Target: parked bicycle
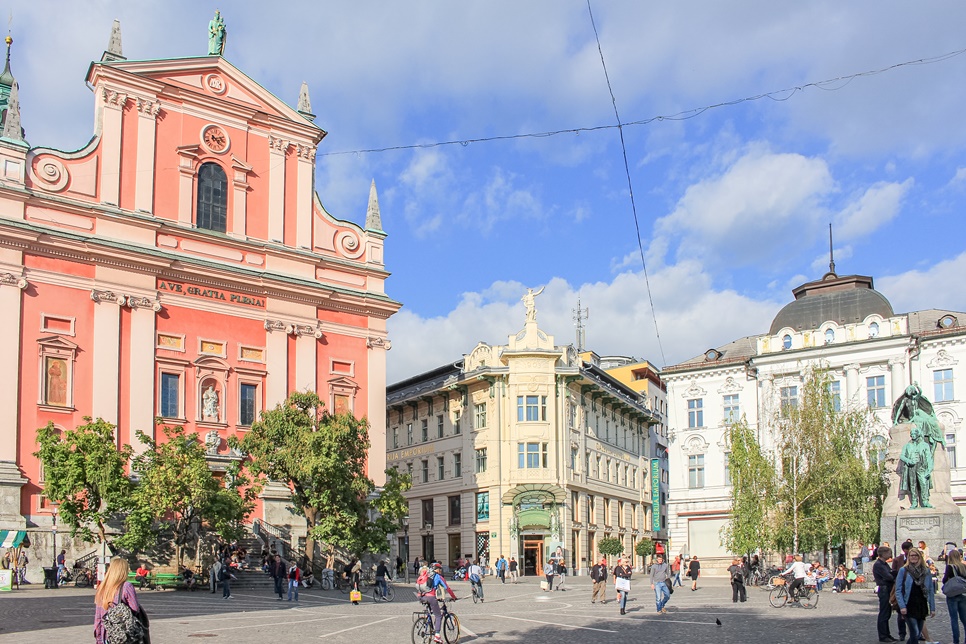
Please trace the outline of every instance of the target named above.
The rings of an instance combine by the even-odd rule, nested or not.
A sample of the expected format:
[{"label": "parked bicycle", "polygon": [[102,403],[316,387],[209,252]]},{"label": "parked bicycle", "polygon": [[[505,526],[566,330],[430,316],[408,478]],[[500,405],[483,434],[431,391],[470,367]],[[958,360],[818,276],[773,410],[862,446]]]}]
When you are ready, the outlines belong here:
[{"label": "parked bicycle", "polygon": [[322,573],[319,583],[322,590],[332,590],[335,586],[335,577],[333,569],[325,569]]},{"label": "parked bicycle", "polygon": [[394,586],[393,581],[387,578],[386,581],[387,588],[385,597],[382,596],[381,590],[378,584],[374,586],[371,594],[374,601],[379,602],[383,601],[390,602],[394,601]]},{"label": "parked bicycle", "polygon": [[793,603],[799,603],[802,607],[807,609],[816,607],[818,602],[819,594],[815,585],[804,585],[796,590],[792,590],[789,594],[789,589],[790,581],[785,577],[780,576],[772,579],[772,583],[776,586],[769,592],[769,601],[772,606],[778,608],[785,606],[789,601]]},{"label": "parked bicycle", "polygon": [[[424,610],[413,613],[414,622],[412,633],[412,644],[432,644],[435,635],[434,620],[430,606],[426,604]],[[439,604],[442,614],[443,639],[448,644],[457,644],[459,640],[460,628],[458,617],[448,610],[445,601],[440,600]]]}]

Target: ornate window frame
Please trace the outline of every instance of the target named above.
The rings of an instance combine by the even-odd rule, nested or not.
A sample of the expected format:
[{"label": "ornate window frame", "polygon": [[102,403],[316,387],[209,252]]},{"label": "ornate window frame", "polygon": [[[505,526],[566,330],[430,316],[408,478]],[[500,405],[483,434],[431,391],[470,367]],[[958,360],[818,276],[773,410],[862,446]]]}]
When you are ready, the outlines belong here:
[{"label": "ornate window frame", "polygon": [[346,377],[331,378],[328,382],[328,396],[329,408],[333,414],[341,412],[336,401],[344,397],[346,398],[346,411],[355,414],[355,402],[360,388],[358,384]]},{"label": "ornate window frame", "polygon": [[[73,395],[73,377],[78,345],[57,335],[44,337],[37,340],[38,346],[38,406],[45,410],[65,413],[74,412]],[[48,361],[62,361],[66,371],[64,375],[64,404],[51,403],[48,399]]]},{"label": "ornate window frame", "polygon": [[241,430],[247,430],[251,428],[251,425],[245,425],[241,424],[241,413],[242,397],[241,393],[243,385],[251,385],[255,386],[255,400],[254,421],[258,420],[260,414],[264,409],[263,394],[264,396],[264,383],[267,372],[263,370],[235,368],[236,375],[235,396],[237,401],[237,405],[235,423],[236,427]]},{"label": "ornate window frame", "polygon": [[[180,423],[186,422],[186,380],[190,361],[180,359],[156,356],[156,375],[155,379],[156,385],[156,416],[162,418]],[[178,375],[178,413],[177,417],[164,416],[162,412],[162,374]]]}]

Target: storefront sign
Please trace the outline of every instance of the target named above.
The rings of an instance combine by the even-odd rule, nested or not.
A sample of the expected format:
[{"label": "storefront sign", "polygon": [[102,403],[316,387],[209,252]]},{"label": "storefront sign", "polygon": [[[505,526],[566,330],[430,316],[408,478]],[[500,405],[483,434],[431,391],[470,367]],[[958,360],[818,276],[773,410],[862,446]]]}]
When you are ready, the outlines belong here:
[{"label": "storefront sign", "polygon": [[398,452],[387,454],[387,462],[393,462],[395,461],[425,454],[430,454],[435,452],[435,445],[427,445],[425,446],[402,450]]},{"label": "storefront sign", "polygon": [[265,308],[265,300],[259,297],[235,293],[229,291],[202,286],[159,279],[157,283],[157,290],[206,299],[210,299],[240,306],[259,308]]},{"label": "storefront sign", "polygon": [[652,530],[657,533],[661,528],[660,501],[660,463],[659,459],[651,459],[651,488],[652,510]]}]

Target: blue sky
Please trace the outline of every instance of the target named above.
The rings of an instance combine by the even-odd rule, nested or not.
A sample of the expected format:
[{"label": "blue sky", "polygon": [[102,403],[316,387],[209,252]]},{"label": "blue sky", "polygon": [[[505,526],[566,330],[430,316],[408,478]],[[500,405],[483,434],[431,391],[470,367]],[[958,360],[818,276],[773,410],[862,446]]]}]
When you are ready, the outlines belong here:
[{"label": "blue sky", "polygon": [[[501,343],[524,324],[524,288],[548,285],[537,301],[538,322],[562,344],[573,343],[576,299],[590,309],[585,345],[603,355],[630,355],[670,365],[739,337],[762,333],[798,284],[820,277],[828,269],[828,223],[834,224],[836,272],[871,275],[898,312],[929,308],[966,309],[966,218],[966,54],[703,111],[686,120],[666,119],[623,128],[650,288],[648,297],[617,129],[373,153],[335,154],[359,150],[613,125],[616,119],[585,0],[422,2],[290,1],[266,15],[264,2],[49,1],[11,4],[14,72],[20,84],[23,123],[29,143],[76,150],[92,136],[93,99],[83,80],[88,66],[106,47],[113,19],[121,20],[124,53],[130,60],[205,54],[207,22],[219,6],[229,29],[226,58],[293,106],[302,80],[308,82],[317,123],[329,132],[317,155],[317,189],[324,206],[337,217],[363,223],[370,180],[376,180],[387,241],[388,293],[405,306],[390,322],[389,382],[459,359],[479,342]],[[779,3],[762,1],[650,3],[594,0],[592,7],[613,92],[624,123],[647,119],[966,50],[966,4],[949,1],[921,3],[882,1]]]}]

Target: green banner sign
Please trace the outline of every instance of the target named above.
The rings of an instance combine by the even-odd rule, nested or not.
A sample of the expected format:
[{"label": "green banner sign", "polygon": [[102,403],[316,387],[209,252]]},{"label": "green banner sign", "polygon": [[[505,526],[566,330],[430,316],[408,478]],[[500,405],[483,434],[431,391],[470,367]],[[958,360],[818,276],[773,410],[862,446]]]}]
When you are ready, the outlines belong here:
[{"label": "green banner sign", "polygon": [[652,531],[657,532],[661,530],[660,499],[660,464],[659,459],[651,459],[651,489],[652,511]]}]

